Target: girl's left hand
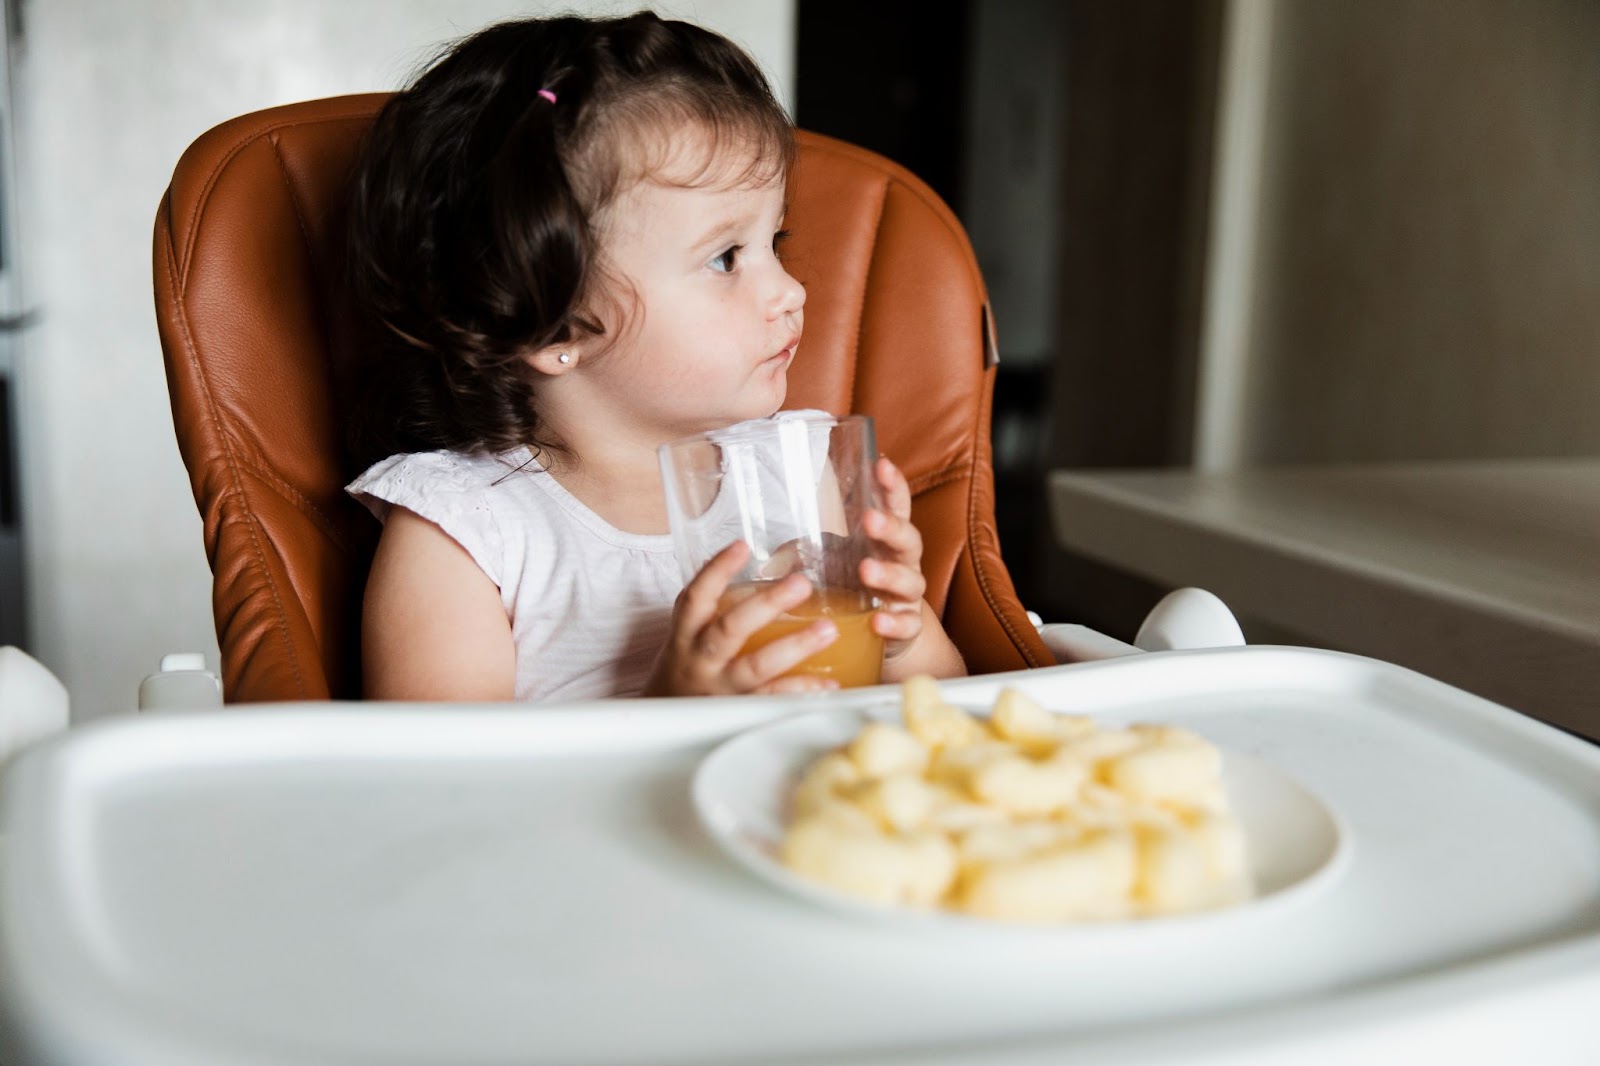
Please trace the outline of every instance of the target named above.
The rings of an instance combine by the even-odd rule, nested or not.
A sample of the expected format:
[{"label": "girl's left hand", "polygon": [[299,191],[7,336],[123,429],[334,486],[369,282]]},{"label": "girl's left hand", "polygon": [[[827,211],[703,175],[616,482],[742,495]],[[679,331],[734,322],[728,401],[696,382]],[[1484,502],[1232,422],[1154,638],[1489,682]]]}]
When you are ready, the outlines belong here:
[{"label": "girl's left hand", "polygon": [[926,581],[920,567],[923,544],[920,533],[911,522],[911,496],[907,480],[891,460],[881,456],[873,468],[887,509],[868,511],[863,517],[863,527],[877,547],[877,558],[865,560],[860,564],[861,582],[877,596],[880,604],[872,619],[873,630],[885,639],[885,668],[902,658],[923,633],[924,625]]}]

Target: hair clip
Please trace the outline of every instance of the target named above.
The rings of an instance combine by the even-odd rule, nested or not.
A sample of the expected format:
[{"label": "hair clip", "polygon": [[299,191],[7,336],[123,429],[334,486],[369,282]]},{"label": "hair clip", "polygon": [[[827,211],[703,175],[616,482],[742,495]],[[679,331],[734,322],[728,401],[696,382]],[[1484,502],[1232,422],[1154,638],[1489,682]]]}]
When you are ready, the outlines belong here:
[{"label": "hair clip", "polygon": [[546,100],[553,105],[557,103],[557,97],[554,92],[546,88],[542,88],[536,92],[538,96]]}]

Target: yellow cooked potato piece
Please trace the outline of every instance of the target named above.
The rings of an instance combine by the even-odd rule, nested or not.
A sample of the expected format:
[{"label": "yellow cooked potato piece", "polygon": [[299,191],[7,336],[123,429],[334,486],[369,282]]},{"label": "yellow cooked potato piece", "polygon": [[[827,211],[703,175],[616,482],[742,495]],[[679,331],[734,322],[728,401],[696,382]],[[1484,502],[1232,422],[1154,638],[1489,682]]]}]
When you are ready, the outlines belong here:
[{"label": "yellow cooked potato piece", "polygon": [[1088,776],[1086,767],[1080,762],[1055,759],[1040,761],[1017,755],[984,763],[972,772],[969,783],[972,794],[984,802],[1021,816],[1049,813],[1061,810],[1078,800]]},{"label": "yellow cooked potato piece", "polygon": [[1065,741],[1057,749],[1057,755],[1065,758],[1070,757],[1096,767],[1105,761],[1141,747],[1145,742],[1143,738],[1128,730],[1112,728],[1100,730]]},{"label": "yellow cooked potato piece", "polygon": [[1062,714],[1056,716],[1056,730],[1060,740],[1065,741],[1072,740],[1092,734],[1099,730],[1099,726],[1092,717],[1081,715]]},{"label": "yellow cooked potato piece", "polygon": [[784,863],[799,874],[851,895],[882,904],[935,905],[945,894],[953,880],[956,868],[954,849],[944,837],[936,833],[892,835],[870,827],[862,828],[843,819],[812,816],[796,821],[784,839],[781,857]]},{"label": "yellow cooked potato piece", "polygon": [[1193,828],[1176,824],[1164,827],[1148,822],[1135,829],[1139,852],[1139,874],[1134,893],[1149,914],[1167,914],[1212,908],[1236,902],[1251,895],[1251,879],[1243,860],[1242,838],[1235,821],[1208,816],[1207,821]]},{"label": "yellow cooked potato piece", "polygon": [[1108,759],[1100,772],[1101,779],[1112,788],[1133,800],[1146,803],[1169,802],[1181,803],[1191,797],[1201,799],[1221,778],[1221,756],[1216,748],[1204,743],[1165,741],[1146,745]]},{"label": "yellow cooked potato piece", "polygon": [[958,835],[956,842],[958,861],[965,870],[996,863],[1016,861],[1080,839],[1085,835],[1084,831],[1069,823],[1040,819],[1019,821],[1004,821],[974,827]]},{"label": "yellow cooked potato piece", "polygon": [[882,722],[871,722],[865,726],[847,748],[849,756],[865,777],[874,778],[905,772],[922,773],[928,763],[929,749],[917,738],[902,728]]},{"label": "yellow cooked potato piece", "polygon": [[1018,922],[1056,922],[1076,920],[1106,920],[1127,916],[1131,909],[1131,891],[1135,876],[1135,849],[1130,834],[1112,831],[1098,833],[1014,860],[1001,860],[964,870],[958,900],[958,908],[971,915]]},{"label": "yellow cooked potato piece", "polygon": [[982,724],[966,712],[943,701],[938,695],[936,683],[929,677],[920,675],[906,680],[902,686],[902,714],[908,730],[924,743],[933,748],[954,748],[978,742],[989,738]]},{"label": "yellow cooked potato piece", "polygon": [[1138,845],[1138,870],[1133,893],[1149,914],[1167,914],[1202,908],[1209,904],[1212,880],[1209,875],[1207,858],[1200,843],[1193,834],[1179,827],[1164,827],[1147,823],[1136,827],[1134,835]]},{"label": "yellow cooked potato piece", "polygon": [[1166,724],[1136,723],[1128,726],[1128,731],[1150,743],[1163,744],[1182,744],[1205,745],[1209,744],[1203,738],[1189,730]]},{"label": "yellow cooked potato piece", "polygon": [[806,814],[803,819],[816,819],[835,822],[849,828],[865,832],[881,832],[880,822],[870,813],[858,805],[845,799],[834,798],[821,802]]},{"label": "yellow cooked potato piece", "polygon": [[1056,717],[1022,692],[1006,687],[997,695],[989,720],[996,735],[1003,739],[1021,742],[1047,740],[1059,742],[1062,738],[1058,730]]},{"label": "yellow cooked potato piece", "polygon": [[926,823],[926,827],[953,834],[959,834],[980,826],[1009,824],[1010,816],[1006,811],[1000,808],[971,800],[964,795],[935,785],[939,789],[940,799],[930,813]]},{"label": "yellow cooked potato piece", "polygon": [[1021,750],[1014,744],[1002,741],[987,740],[957,748],[944,748],[935,753],[929,765],[928,775],[933,781],[971,795],[970,786],[973,775],[988,763],[1018,756]]},{"label": "yellow cooked potato piece", "polygon": [[933,791],[934,805],[924,826],[955,836],[980,825],[1004,824],[1009,822],[1009,815],[1003,810],[975,801],[964,791],[945,784],[930,781],[930,787]]},{"label": "yellow cooked potato piece", "polygon": [[1230,816],[1208,812],[1187,812],[1181,819],[1197,839],[1206,857],[1210,874],[1217,881],[1243,890],[1246,895],[1253,891],[1252,876],[1247,860],[1246,844],[1242,827],[1236,819]]},{"label": "yellow cooked potato piece", "polygon": [[903,772],[861,783],[849,793],[849,798],[878,820],[887,830],[904,831],[921,827],[929,818],[939,799],[936,789],[918,774]]},{"label": "yellow cooked potato piece", "polygon": [[930,746],[943,749],[957,748],[988,740],[989,734],[980,722],[962,709],[947,704],[928,707],[920,716],[906,719],[911,732]]},{"label": "yellow cooked potato piece", "polygon": [[843,790],[859,782],[862,777],[861,770],[851,758],[842,752],[835,751],[821,756],[804,771],[791,797],[792,816],[797,817],[810,813],[820,805],[838,798]]}]

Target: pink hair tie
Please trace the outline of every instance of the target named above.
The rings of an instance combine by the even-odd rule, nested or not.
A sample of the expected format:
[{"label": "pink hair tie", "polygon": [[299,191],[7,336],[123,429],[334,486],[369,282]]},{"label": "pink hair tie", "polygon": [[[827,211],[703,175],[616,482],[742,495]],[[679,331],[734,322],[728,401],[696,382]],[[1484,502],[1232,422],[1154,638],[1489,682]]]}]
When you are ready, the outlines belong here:
[{"label": "pink hair tie", "polygon": [[537,95],[548,101],[552,105],[557,104],[557,97],[555,93],[548,89],[542,88],[537,91]]}]

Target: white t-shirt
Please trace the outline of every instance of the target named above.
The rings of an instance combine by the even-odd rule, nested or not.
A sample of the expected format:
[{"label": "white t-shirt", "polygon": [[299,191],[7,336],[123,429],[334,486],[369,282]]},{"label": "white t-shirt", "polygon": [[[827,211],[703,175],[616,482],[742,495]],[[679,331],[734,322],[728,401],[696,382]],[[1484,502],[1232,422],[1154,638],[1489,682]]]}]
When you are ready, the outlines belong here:
[{"label": "white t-shirt", "polygon": [[669,535],[632,534],[616,529],[570,494],[538,464],[529,448],[521,448],[497,455],[465,454],[445,451],[392,456],[373,465],[347,488],[382,521],[392,504],[402,506],[437,524],[463,547],[498,588],[512,629],[516,655],[515,697],[522,700],[578,700],[638,694],[643,689],[656,655],[668,637],[672,605],[684,584]]}]

